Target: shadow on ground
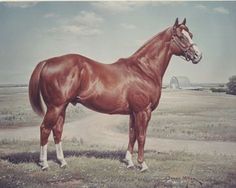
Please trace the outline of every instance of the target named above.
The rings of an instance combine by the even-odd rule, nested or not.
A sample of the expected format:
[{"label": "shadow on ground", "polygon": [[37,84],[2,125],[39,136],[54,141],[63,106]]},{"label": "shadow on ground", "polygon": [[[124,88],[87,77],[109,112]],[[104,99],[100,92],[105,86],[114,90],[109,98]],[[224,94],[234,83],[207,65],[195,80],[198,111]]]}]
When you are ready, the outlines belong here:
[{"label": "shadow on ground", "polygon": [[[64,154],[65,158],[70,157],[80,157],[82,156],[90,158],[92,157],[106,159],[111,159],[118,160],[122,161],[125,156],[125,152],[123,151],[100,151],[94,150],[80,151],[66,150],[68,151],[64,151]],[[39,152],[20,152],[22,153],[17,153],[1,156],[0,159],[9,161],[10,162],[15,164],[24,163],[38,163],[39,161]],[[56,156],[55,151],[49,151],[48,154],[48,160],[51,160],[56,161]]]},{"label": "shadow on ground", "polygon": [[[82,156],[90,158],[92,157],[100,159],[108,159],[119,160],[120,162],[124,162],[125,155],[125,151],[121,150],[113,151],[107,151],[87,150],[83,151],[65,150],[64,153],[65,158],[72,157],[80,157]],[[17,153],[1,156],[0,159],[9,161],[10,162],[14,164],[25,163],[38,163],[39,161],[39,152],[20,152],[22,153]],[[49,151],[47,155],[48,155],[48,160],[56,161],[56,155],[55,151]],[[150,150],[149,150],[145,152],[148,153],[153,152],[160,153],[158,152]]]}]

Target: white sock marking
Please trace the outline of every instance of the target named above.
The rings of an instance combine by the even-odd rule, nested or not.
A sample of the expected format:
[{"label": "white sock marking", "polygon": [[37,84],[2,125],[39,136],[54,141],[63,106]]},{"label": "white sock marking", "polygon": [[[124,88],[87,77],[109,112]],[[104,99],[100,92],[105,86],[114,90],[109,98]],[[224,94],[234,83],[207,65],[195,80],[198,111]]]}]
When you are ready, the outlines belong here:
[{"label": "white sock marking", "polygon": [[127,168],[133,167],[134,165],[134,164],[132,160],[132,154],[127,150],[125,158],[126,159],[128,163]]},{"label": "white sock marking", "polygon": [[148,167],[145,162],[145,160],[141,165],[141,172],[143,172],[147,170],[148,168]]},{"label": "white sock marking", "polygon": [[61,167],[63,167],[67,165],[66,160],[65,162],[63,151],[61,142],[57,143],[59,144],[55,144],[56,150],[57,158],[60,162],[61,163]]},{"label": "white sock marking", "polygon": [[55,144],[57,157],[58,160],[63,160],[64,158],[64,156],[61,143],[60,141],[58,144]]},{"label": "white sock marking", "polygon": [[47,159],[47,144],[45,145],[40,147],[40,161],[45,161],[46,163]]},{"label": "white sock marking", "polygon": [[129,161],[132,160],[132,156],[130,152],[128,151],[127,150],[125,158]]},{"label": "white sock marking", "polygon": [[42,170],[44,170],[48,168],[47,155],[47,144],[45,145],[40,147],[40,160],[39,165],[42,166]]}]

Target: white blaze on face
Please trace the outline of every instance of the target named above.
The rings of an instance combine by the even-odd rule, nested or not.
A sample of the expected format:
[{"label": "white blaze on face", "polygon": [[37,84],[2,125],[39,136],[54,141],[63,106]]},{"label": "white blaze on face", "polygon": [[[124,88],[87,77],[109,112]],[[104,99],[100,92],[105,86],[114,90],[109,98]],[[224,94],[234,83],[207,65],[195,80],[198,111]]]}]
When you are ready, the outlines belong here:
[{"label": "white blaze on face", "polygon": [[190,44],[193,45],[193,49],[194,49],[196,54],[198,55],[201,54],[201,53],[196,44],[194,44],[194,43],[190,36],[188,32],[184,30],[182,30],[183,35],[187,38]]}]

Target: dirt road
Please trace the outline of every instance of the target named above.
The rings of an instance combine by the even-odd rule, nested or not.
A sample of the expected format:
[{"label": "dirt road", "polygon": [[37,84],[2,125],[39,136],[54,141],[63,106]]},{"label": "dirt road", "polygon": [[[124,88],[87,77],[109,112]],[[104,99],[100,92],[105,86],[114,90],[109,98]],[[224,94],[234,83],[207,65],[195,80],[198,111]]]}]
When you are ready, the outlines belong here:
[{"label": "dirt road", "polygon": [[[128,133],[124,134],[113,131],[114,127],[122,123],[126,126],[128,126],[128,116],[116,115],[109,115],[97,113],[92,113],[92,115],[87,116],[77,121],[65,124],[64,129],[63,135],[63,139],[70,139],[74,138],[79,139],[83,139],[85,143],[90,144],[104,145],[111,146],[121,149],[126,149],[128,141]],[[177,151],[183,151],[192,153],[197,154],[197,153],[233,155],[236,155],[236,143],[232,142],[203,141],[185,140],[162,139],[147,137],[145,149],[148,150],[155,150],[160,152]],[[23,127],[25,128],[11,129],[2,129],[0,132],[0,139],[17,139],[24,140],[39,139],[39,127]],[[49,138],[52,139],[52,136]]]}]

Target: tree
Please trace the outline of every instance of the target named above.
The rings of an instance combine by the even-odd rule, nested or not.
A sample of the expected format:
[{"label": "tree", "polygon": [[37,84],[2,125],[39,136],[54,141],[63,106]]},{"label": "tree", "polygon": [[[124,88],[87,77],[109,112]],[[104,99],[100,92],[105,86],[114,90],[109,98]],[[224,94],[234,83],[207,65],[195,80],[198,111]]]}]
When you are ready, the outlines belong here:
[{"label": "tree", "polygon": [[236,95],[236,75],[234,75],[229,78],[229,82],[227,84],[227,89],[228,87],[227,94],[229,94]]}]

